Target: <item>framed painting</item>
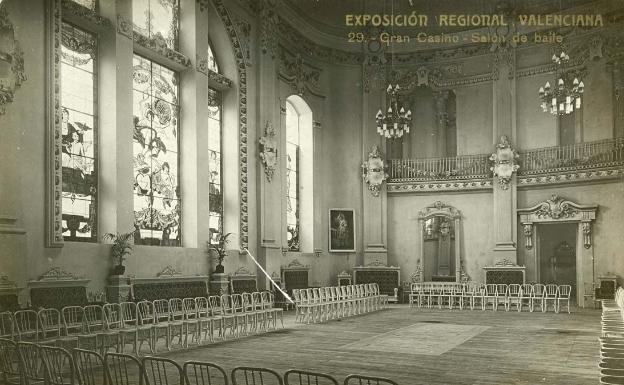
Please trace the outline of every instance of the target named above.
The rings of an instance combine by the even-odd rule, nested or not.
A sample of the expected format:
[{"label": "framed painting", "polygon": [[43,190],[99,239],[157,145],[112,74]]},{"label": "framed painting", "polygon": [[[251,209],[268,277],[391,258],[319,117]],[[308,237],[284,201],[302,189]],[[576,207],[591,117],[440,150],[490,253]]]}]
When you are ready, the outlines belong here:
[{"label": "framed painting", "polygon": [[329,252],[355,252],[355,229],[354,210],[352,209],[337,208],[329,210]]}]

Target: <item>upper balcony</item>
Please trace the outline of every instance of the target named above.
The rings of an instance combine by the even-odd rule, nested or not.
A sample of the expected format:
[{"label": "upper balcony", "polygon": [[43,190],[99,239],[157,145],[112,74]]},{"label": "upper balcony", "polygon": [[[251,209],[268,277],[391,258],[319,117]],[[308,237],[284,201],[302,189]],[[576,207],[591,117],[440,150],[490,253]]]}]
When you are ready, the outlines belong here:
[{"label": "upper balcony", "polygon": [[[520,151],[517,161],[520,166],[517,175],[518,186],[553,184],[617,178],[624,174],[624,138],[616,138],[564,146],[559,146]],[[388,192],[395,192],[467,190],[492,188],[491,154],[479,154],[453,157],[418,159],[389,159],[389,167]]]}]

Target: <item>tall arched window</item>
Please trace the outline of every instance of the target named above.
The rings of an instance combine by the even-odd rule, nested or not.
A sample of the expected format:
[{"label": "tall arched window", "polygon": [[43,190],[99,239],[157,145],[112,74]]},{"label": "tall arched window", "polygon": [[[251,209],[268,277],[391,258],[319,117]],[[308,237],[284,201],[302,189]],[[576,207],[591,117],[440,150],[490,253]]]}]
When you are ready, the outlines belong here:
[{"label": "tall arched window", "polygon": [[286,229],[287,247],[289,251],[300,251],[313,252],[313,156],[312,111],[305,101],[300,96],[292,96],[286,99],[285,124],[285,143],[286,167],[285,171]]},{"label": "tall arched window", "polygon": [[[209,183],[209,220],[210,242],[214,244],[218,243],[219,237],[223,232],[223,195],[222,138],[222,92],[213,88],[209,88],[208,99],[208,143],[209,161],[208,165],[210,178]],[[211,47],[209,43],[208,50],[208,67],[210,71],[218,72],[219,68]]]},{"label": "tall arched window", "polygon": [[62,105],[62,221],[64,239],[68,241],[82,241],[97,242],[97,190],[98,185],[97,156],[97,42],[96,35],[63,22],[61,43]]},{"label": "tall arched window", "polygon": [[286,155],[287,159],[286,172],[286,181],[287,185],[286,192],[286,216],[288,249],[290,251],[300,251],[300,242],[299,233],[300,229],[299,196],[299,145],[300,141],[299,134],[299,115],[291,102],[287,101],[286,104]]}]

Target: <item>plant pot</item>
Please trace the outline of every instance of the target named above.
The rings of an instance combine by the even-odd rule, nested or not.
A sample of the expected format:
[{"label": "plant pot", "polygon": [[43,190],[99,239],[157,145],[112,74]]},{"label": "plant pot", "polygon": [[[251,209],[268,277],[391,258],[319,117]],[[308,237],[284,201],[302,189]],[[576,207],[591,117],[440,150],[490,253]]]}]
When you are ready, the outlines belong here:
[{"label": "plant pot", "polygon": [[215,268],[215,273],[224,273],[224,266],[220,264],[218,264]]},{"label": "plant pot", "polygon": [[124,275],[125,271],[125,266],[120,264],[115,266],[114,266],[112,270],[112,275]]}]

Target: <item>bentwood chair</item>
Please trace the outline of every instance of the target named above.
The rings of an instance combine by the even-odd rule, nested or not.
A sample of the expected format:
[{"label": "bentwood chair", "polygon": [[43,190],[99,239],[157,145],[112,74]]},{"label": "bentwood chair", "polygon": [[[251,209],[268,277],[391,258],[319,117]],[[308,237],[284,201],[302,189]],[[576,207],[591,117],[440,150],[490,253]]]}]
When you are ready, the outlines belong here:
[{"label": "bentwood chair", "polygon": [[201,342],[201,330],[198,310],[197,305],[195,298],[183,298],[183,308],[185,316],[185,321],[184,321],[186,332],[185,344],[188,346],[188,339],[191,334],[192,336],[192,340],[199,346]]},{"label": "bentwood chair", "polygon": [[0,338],[8,339],[13,340],[16,338],[15,321],[14,320],[13,313],[9,311],[0,312]]},{"label": "bentwood chair", "polygon": [[183,371],[186,385],[228,385],[228,378],[227,374],[223,368],[215,364],[197,361],[186,361],[183,366]]},{"label": "bentwood chair", "polygon": [[12,340],[4,338],[0,338],[0,377],[5,384],[16,385],[20,384],[20,375],[19,358],[17,350],[17,344]]},{"label": "bentwood chair", "polygon": [[97,334],[90,332],[86,322],[85,309],[81,306],[66,306],[61,311],[61,315],[63,324],[63,328],[67,336],[77,338],[76,347],[90,348],[94,350],[98,348]]},{"label": "bentwood chair", "polygon": [[261,293],[263,305],[264,309],[268,312],[269,319],[273,325],[273,329],[277,331],[277,316],[279,315],[282,328],[284,327],[283,317],[284,309],[281,307],[275,307],[275,294],[269,291],[265,291]]},{"label": "bentwood chair", "polygon": [[541,312],[545,312],[546,311],[545,302],[545,286],[542,284],[537,284],[533,285],[533,296],[532,301],[531,312],[534,311],[536,304],[539,303]]},{"label": "bentwood chair", "polygon": [[154,332],[153,334],[155,350],[156,350],[158,340],[162,337],[165,339],[165,345],[167,350],[171,350],[171,342],[170,317],[168,301],[164,299],[160,299],[152,301],[154,308],[154,314],[155,322],[153,326]]},{"label": "bentwood chair", "polygon": [[509,284],[507,291],[507,299],[505,305],[505,311],[509,311],[512,305],[515,304],[516,306],[516,310],[520,312],[521,304],[521,284]]},{"label": "bentwood chair", "polygon": [[105,364],[104,366],[108,385],[142,385],[144,382],[144,376],[141,363],[138,359],[131,355],[122,353],[107,353],[104,358]]},{"label": "bentwood chair", "polygon": [[351,374],[346,377],[344,381],[344,385],[399,385],[392,380],[385,378],[379,377],[375,377],[359,375]]},{"label": "bentwood chair", "polygon": [[557,312],[556,311],[557,306],[558,288],[556,284],[548,284],[545,286],[544,297],[544,306],[542,307],[542,311],[545,312],[548,310],[548,306],[549,302],[552,302],[553,307],[553,311]]},{"label": "bentwood chair", "polygon": [[17,344],[17,348],[19,359],[19,365],[21,376],[21,381],[22,385],[33,385],[43,383],[45,379],[45,371],[41,357],[39,346],[30,342],[20,342]]},{"label": "bentwood chair", "polygon": [[46,385],[71,385],[78,384],[75,372],[75,367],[72,355],[66,350],[60,347],[40,345],[40,355],[44,365],[45,373]]},{"label": "bentwood chair", "polygon": [[14,319],[16,328],[17,336],[17,340],[22,341],[29,342],[27,341],[33,342],[37,341],[38,337],[37,316],[37,312],[33,310],[19,310],[14,313]]},{"label": "bentwood chair", "polygon": [[198,323],[200,342],[206,342],[204,341],[214,342],[214,326],[218,321],[219,329],[219,335],[221,335],[223,322],[221,317],[213,314],[207,297],[196,297],[195,299],[198,316]]},{"label": "bentwood chair", "polygon": [[220,321],[221,328],[220,329],[220,336],[224,341],[227,337],[226,331],[229,327],[231,336],[235,333],[235,318],[233,314],[225,312],[221,297],[215,295],[208,298],[209,303],[213,316],[217,317]]},{"label": "bentwood chair", "polygon": [[141,362],[146,385],[184,385],[184,379],[182,367],[176,362],[168,358],[156,357],[144,357]]},{"label": "bentwood chair", "polygon": [[[121,341],[119,333],[122,327],[121,312],[121,306],[117,303],[107,303],[102,306],[102,315],[105,327],[96,333],[99,339],[98,343],[100,347],[100,354],[105,354],[112,347],[117,352],[121,352]],[[88,318],[94,319],[96,323],[98,322],[97,309],[95,308],[91,309],[92,314],[89,315],[90,311],[86,307],[85,311]]]},{"label": "bentwood chair", "polygon": [[104,360],[101,355],[94,351],[76,348],[75,347],[72,351],[76,372],[76,376],[80,385],[104,385],[106,377],[104,370]]},{"label": "bentwood chair", "polygon": [[339,385],[338,381],[333,377],[327,374],[322,373],[318,373],[294,369],[290,369],[284,373],[284,384],[287,385]]},{"label": "bentwood chair", "polygon": [[255,385],[259,384],[266,385],[282,385],[284,384],[280,374],[270,369],[254,367],[237,367],[232,370],[231,375],[232,385]]},{"label": "bentwood chair", "polygon": [[168,303],[170,315],[170,319],[169,323],[171,332],[171,342],[173,342],[173,335],[177,330],[179,339],[178,340],[178,344],[180,348],[185,347],[187,342],[186,316],[184,312],[183,301],[179,298],[171,298]]},{"label": "bentwood chair", "polygon": [[571,286],[569,285],[562,285],[558,287],[558,292],[557,303],[555,309],[555,310],[558,314],[561,308],[561,302],[565,301],[568,313],[570,313],[570,304]]},{"label": "bentwood chair", "polygon": [[532,312],[532,301],[534,294],[533,289],[533,285],[529,284],[522,284],[521,286],[520,297],[520,302],[519,306],[518,311],[522,311],[523,308],[526,303],[526,305],[528,310]]}]

